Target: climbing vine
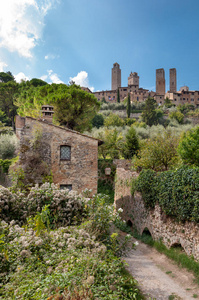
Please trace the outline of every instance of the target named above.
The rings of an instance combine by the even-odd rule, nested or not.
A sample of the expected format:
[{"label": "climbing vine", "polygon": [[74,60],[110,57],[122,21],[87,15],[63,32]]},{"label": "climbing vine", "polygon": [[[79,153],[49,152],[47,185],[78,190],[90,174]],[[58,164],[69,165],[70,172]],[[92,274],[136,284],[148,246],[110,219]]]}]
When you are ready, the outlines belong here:
[{"label": "climbing vine", "polygon": [[158,203],[163,211],[166,215],[174,217],[179,221],[193,221],[199,223],[199,168],[192,168],[184,166],[174,171],[170,171],[158,173],[152,170],[143,170],[137,179],[133,179],[132,184],[132,195],[136,190],[141,192],[144,201],[147,208],[154,208],[156,203]]}]

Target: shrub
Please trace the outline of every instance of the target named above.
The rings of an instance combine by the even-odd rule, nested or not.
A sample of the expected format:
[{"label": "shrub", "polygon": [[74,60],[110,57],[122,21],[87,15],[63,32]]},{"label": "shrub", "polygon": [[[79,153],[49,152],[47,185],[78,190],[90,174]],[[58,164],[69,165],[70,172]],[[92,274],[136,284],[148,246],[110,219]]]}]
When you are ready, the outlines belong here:
[{"label": "shrub", "polygon": [[18,144],[18,140],[16,136],[15,135],[5,134],[0,136],[0,158],[4,160],[6,159],[10,159],[16,156],[16,151]]},{"label": "shrub", "polygon": [[45,183],[40,188],[37,184],[34,188],[33,186],[27,196],[24,192],[19,192],[12,193],[7,189],[1,186],[0,187],[0,202],[1,206],[0,217],[7,222],[14,220],[18,221],[20,225],[25,222],[27,217],[33,216],[37,212],[41,212],[43,207],[48,204],[51,215],[50,217],[51,225],[57,226],[68,225],[76,223],[81,221],[84,216],[84,212],[83,197],[78,195],[76,192],[72,191],[65,190],[61,190],[53,184]]},{"label": "shrub", "polygon": [[178,149],[178,153],[179,153],[183,161],[188,164],[193,165],[199,166],[199,126],[197,126],[197,127],[191,130],[186,133],[184,133],[180,141]]},{"label": "shrub", "polygon": [[177,165],[178,161],[179,161],[177,151],[178,142],[178,138],[174,135],[172,134],[170,130],[165,130],[167,131],[163,131],[163,134],[160,134],[151,139],[147,140],[146,141],[142,143],[142,146],[140,152],[138,153],[138,157],[134,162],[135,169],[136,168],[141,168],[148,169],[150,168],[157,171],[170,169]]},{"label": "shrub", "polygon": [[172,120],[172,119],[176,120],[179,124],[182,124],[184,120],[184,115],[179,111],[174,111],[169,114],[169,118]]},{"label": "shrub", "polygon": [[115,126],[124,126],[125,124],[124,120],[119,117],[118,115],[112,113],[105,119],[104,124],[106,127]]},{"label": "shrub", "polygon": [[1,264],[0,269],[1,276],[0,281],[1,286],[0,293],[0,298],[5,299],[12,299],[16,298],[25,299],[95,299],[103,297],[105,299],[140,299],[135,280],[131,277],[124,273],[124,265],[121,260],[114,255],[112,251],[108,250],[106,246],[97,240],[93,232],[89,233],[84,228],[68,227],[62,227],[51,232],[44,231],[41,235],[37,235],[35,230],[29,225],[25,228],[20,227],[13,222],[9,224],[3,221],[0,224],[0,231],[1,241],[4,247],[0,253]]},{"label": "shrub", "polygon": [[199,223],[199,168],[188,168],[187,166],[183,166],[175,171],[169,171],[161,173],[156,173],[151,170],[143,170],[140,174],[137,180],[133,179],[133,192],[136,190],[142,193],[143,199],[147,207],[154,208],[156,202],[160,204],[161,209],[169,216],[175,217],[178,221],[193,221]]},{"label": "shrub", "polygon": [[122,153],[125,159],[130,159],[135,155],[137,155],[138,151],[140,148],[138,137],[134,127],[132,126],[131,126],[127,133],[125,137],[125,142],[124,144]]}]

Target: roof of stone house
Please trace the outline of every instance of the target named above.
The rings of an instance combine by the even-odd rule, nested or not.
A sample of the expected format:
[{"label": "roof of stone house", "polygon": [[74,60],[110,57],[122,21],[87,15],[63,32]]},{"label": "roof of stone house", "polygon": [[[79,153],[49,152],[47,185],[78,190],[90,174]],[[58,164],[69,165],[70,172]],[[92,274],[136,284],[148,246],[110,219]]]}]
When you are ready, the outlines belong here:
[{"label": "roof of stone house", "polygon": [[103,144],[104,143],[103,141],[96,138],[92,137],[88,135],[83,134],[79,132],[72,130],[71,129],[56,125],[52,124],[53,123],[48,123],[48,122],[42,119],[38,119],[28,116],[24,117],[27,118],[38,121],[39,122],[49,124],[47,125],[52,126],[60,129],[63,130],[71,132],[85,137],[98,141],[98,144],[99,146]]}]

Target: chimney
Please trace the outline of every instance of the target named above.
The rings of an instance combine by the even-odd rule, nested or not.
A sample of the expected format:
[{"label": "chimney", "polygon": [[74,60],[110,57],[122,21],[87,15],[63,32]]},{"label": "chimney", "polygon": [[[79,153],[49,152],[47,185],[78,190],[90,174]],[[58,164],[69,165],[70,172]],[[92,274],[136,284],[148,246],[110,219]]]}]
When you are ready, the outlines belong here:
[{"label": "chimney", "polygon": [[46,123],[51,123],[52,125],[54,111],[53,110],[53,106],[47,105],[43,105],[42,108],[42,120],[48,122]]}]

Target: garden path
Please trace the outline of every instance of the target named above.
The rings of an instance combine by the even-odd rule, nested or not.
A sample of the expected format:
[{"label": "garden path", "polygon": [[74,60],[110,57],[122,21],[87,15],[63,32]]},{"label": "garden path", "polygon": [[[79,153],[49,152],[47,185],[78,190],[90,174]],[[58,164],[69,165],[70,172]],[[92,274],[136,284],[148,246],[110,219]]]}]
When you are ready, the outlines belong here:
[{"label": "garden path", "polygon": [[134,249],[127,252],[123,258],[126,262],[128,264],[127,269],[138,282],[140,289],[146,298],[147,300],[151,299],[162,300],[169,300],[176,299],[188,300],[192,299],[199,298],[199,286],[194,282],[194,278],[193,274],[182,268],[179,268],[173,261],[168,258],[163,254],[161,254],[156,250],[144,244],[139,241],[139,245]]}]

